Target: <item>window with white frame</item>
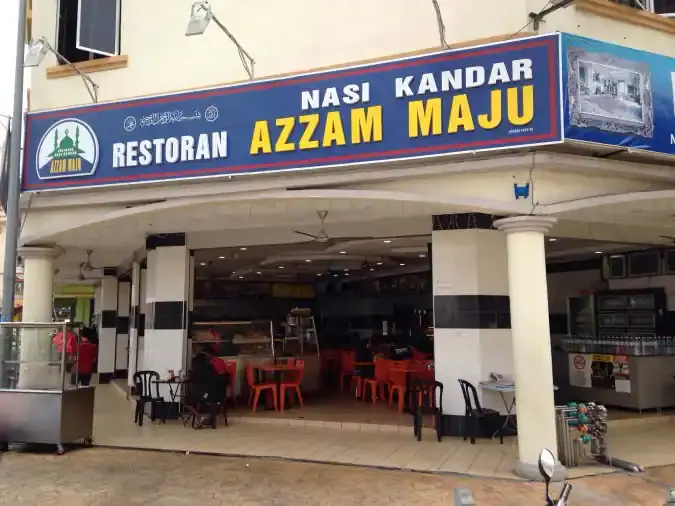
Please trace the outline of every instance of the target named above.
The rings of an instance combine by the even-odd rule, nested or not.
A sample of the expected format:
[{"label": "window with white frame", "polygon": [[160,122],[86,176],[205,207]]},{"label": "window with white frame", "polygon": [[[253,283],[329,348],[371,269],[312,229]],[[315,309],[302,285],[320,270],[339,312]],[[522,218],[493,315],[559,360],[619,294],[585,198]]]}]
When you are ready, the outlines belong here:
[{"label": "window with white frame", "polygon": [[59,0],[57,32],[57,51],[72,63],[86,61],[111,56],[118,55],[120,51],[120,34],[121,0]]},{"label": "window with white frame", "polygon": [[668,17],[675,17],[675,0],[613,0],[614,2],[631,7],[640,9],[651,12]]}]

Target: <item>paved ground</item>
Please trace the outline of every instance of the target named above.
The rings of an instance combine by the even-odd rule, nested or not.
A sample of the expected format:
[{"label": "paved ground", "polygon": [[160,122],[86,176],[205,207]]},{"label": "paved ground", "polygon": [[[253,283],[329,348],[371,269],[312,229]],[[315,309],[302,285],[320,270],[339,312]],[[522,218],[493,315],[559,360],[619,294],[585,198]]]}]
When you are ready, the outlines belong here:
[{"label": "paved ground", "polygon": [[[6,453],[0,462],[0,504],[25,505],[45,504],[70,506],[154,505],[169,506],[195,504],[200,506],[231,505],[318,505],[361,506],[423,504],[428,505],[453,505],[452,494],[455,487],[468,487],[473,489],[478,506],[543,505],[543,488],[541,484],[495,479],[483,479],[449,475],[438,475],[347,466],[313,464],[260,459],[246,459],[94,448],[72,452],[64,456]],[[658,506],[663,504],[668,483],[675,483],[675,466],[655,469],[640,477],[616,474],[573,480],[572,506]]]}]

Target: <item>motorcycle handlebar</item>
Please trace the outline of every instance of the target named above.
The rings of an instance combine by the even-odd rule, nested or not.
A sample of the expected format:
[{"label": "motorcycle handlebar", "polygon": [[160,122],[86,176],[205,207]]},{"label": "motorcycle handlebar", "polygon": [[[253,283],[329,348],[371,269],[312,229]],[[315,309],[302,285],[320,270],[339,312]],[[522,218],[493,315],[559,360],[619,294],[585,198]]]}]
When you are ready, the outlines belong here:
[{"label": "motorcycle handlebar", "polygon": [[566,483],[563,487],[562,492],[561,490],[560,498],[557,504],[561,506],[565,506],[572,489],[571,485]]}]

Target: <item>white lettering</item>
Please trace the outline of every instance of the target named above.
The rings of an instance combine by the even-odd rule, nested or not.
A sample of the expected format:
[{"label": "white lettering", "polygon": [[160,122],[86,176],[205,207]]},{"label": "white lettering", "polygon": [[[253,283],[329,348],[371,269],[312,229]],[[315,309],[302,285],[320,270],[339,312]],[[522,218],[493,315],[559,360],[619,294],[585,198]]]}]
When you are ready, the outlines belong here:
[{"label": "white lettering", "polygon": [[228,157],[228,134],[226,130],[221,132],[203,133],[197,138],[188,135],[179,137],[161,138],[113,144],[113,167],[118,168],[142,166],[147,166],[153,164],[190,162],[197,160],[223,159]]},{"label": "white lettering", "polygon": [[113,168],[120,168],[125,166],[125,151],[126,145],[123,143],[113,143],[113,157],[112,164]]},{"label": "white lettering", "polygon": [[512,62],[512,81],[526,80],[530,80],[533,78],[532,63],[532,59],[517,59]]},{"label": "white lettering", "polygon": [[675,145],[675,134],[671,133],[670,136],[670,141],[671,145]]},{"label": "white lettering", "polygon": [[325,108],[333,106],[340,106],[340,101],[337,90],[334,86],[330,88],[326,89],[322,103],[322,107]]},{"label": "white lettering", "polygon": [[403,78],[395,78],[395,94],[396,98],[410,97],[414,94],[410,86],[411,86],[414,76],[407,76]]},{"label": "white lettering", "polygon": [[443,71],[441,74],[441,88],[444,93],[451,90],[458,90],[462,89],[463,85],[463,75],[461,69],[456,69],[453,71]]},{"label": "white lettering", "polygon": [[134,167],[138,165],[137,159],[138,151],[138,142],[134,141],[127,143],[126,150],[126,167]]},{"label": "white lettering", "polygon": [[227,158],[228,154],[227,134],[226,130],[221,132],[216,132],[212,133],[212,158]]},{"label": "white lettering", "polygon": [[311,91],[303,91],[301,94],[301,109],[304,111],[311,109],[315,109],[319,108],[320,101],[319,98],[319,90],[313,90]]},{"label": "white lettering", "polygon": [[469,67],[465,69],[465,87],[470,88],[482,86],[485,82],[485,68],[483,67],[473,66],[475,67]]},{"label": "white lettering", "polygon": [[179,143],[178,138],[172,137],[167,139],[165,147],[165,158],[167,163],[175,163],[179,161],[180,157]]},{"label": "white lettering", "polygon": [[426,73],[421,76],[419,88],[417,92],[421,94],[428,93],[434,93],[438,92],[438,88],[433,74],[429,73]]},{"label": "white lettering", "polygon": [[510,83],[510,77],[505,63],[499,62],[493,66],[488,79],[488,85],[494,85],[500,83]]},{"label": "white lettering", "polygon": [[163,148],[166,140],[162,138],[153,139],[153,143],[155,150],[154,164],[159,164],[163,163]]},{"label": "white lettering", "polygon": [[139,164],[143,166],[147,166],[151,164],[153,160],[151,151],[152,147],[152,142],[148,140],[144,140],[139,143],[139,150],[140,154],[138,160]]}]

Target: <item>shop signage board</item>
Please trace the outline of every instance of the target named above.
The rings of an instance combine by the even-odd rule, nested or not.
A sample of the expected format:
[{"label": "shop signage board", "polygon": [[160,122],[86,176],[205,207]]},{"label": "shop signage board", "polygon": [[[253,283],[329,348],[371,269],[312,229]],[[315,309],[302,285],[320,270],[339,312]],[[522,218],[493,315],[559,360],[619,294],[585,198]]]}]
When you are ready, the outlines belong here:
[{"label": "shop signage board", "polygon": [[675,154],[675,59],[643,51],[562,33],[562,54],[564,135],[566,139],[611,145],[673,155]]},{"label": "shop signage board", "polygon": [[569,380],[571,386],[586,388],[597,388],[610,389],[620,393],[630,393],[631,389],[629,365],[627,356],[600,354],[573,354],[568,354],[569,366]]},{"label": "shop signage board", "polygon": [[204,90],[27,114],[23,190],[53,190],[355,165],[427,158],[461,153],[500,150],[562,142],[560,62],[560,35],[552,34],[289,77],[244,83]]}]

